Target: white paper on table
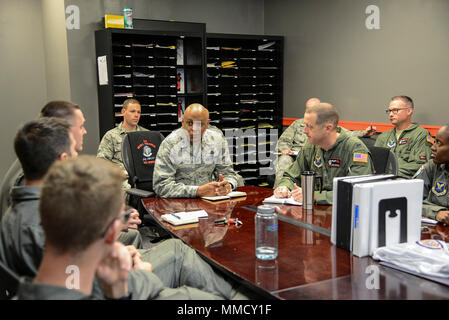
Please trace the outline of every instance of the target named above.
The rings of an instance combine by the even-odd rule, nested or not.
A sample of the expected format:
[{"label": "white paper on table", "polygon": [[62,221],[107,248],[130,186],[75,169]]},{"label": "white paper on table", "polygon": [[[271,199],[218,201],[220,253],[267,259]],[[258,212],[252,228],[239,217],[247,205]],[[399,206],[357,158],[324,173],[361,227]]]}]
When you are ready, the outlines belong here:
[{"label": "white paper on table", "polygon": [[276,198],[273,194],[272,196],[267,198],[263,200],[263,203],[267,203],[284,204],[296,205],[301,206],[302,204],[302,202],[298,202],[293,199],[292,197],[288,198]]}]

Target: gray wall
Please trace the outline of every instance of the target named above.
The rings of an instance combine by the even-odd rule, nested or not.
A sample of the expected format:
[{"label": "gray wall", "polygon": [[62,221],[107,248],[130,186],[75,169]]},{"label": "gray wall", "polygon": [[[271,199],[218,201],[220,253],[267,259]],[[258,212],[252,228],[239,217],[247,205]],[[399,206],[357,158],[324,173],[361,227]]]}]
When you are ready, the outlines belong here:
[{"label": "gray wall", "polygon": [[[0,91],[3,115],[0,119],[1,142],[0,177],[4,174],[15,157],[12,145],[13,138],[19,125],[37,116],[39,110],[49,99],[66,99],[81,104],[87,119],[84,153],[95,154],[99,141],[94,32],[105,13],[121,14],[123,7],[132,6],[136,18],[201,22],[206,23],[207,32],[285,35],[284,117],[302,117],[305,99],[316,95],[340,108],[342,120],[388,122],[384,113],[389,97],[399,94],[408,94],[416,101],[415,120],[426,125],[441,125],[448,122],[445,99],[449,77],[449,36],[449,0],[281,0],[136,0],[132,1],[102,0],[0,0],[0,40],[3,45],[0,54]],[[65,7],[72,3],[80,8],[80,30],[67,30],[64,38]],[[365,8],[373,3],[380,8],[380,30],[367,30],[365,26]]]},{"label": "gray wall", "polygon": [[[285,36],[284,117],[301,117],[304,111],[304,104],[308,97],[316,96],[334,104],[340,111],[342,120],[355,121],[371,121],[387,123],[388,119],[383,111],[388,104],[389,98],[395,95],[403,94],[411,96],[415,102],[415,111],[414,120],[427,125],[440,125],[449,122],[449,115],[447,103],[447,90],[449,82],[449,1],[445,0],[298,0],[265,0],[265,34],[280,34]],[[365,26],[365,8],[372,4],[380,8],[380,30],[368,30]]]},{"label": "gray wall", "polygon": [[[264,0],[258,0],[163,0],[137,0],[131,1],[103,0],[0,0],[0,39],[2,46],[0,53],[0,93],[3,115],[0,119],[0,150],[2,150],[0,160],[0,178],[4,175],[15,158],[13,147],[13,139],[20,125],[36,117],[45,103],[54,99],[71,100],[81,105],[87,119],[86,126],[88,133],[85,137],[84,149],[83,153],[95,154],[99,143],[99,135],[94,33],[105,14],[122,14],[123,7],[132,7],[136,18],[198,22],[207,23],[207,32],[260,34],[264,34]],[[64,9],[71,4],[79,6],[80,12],[80,30],[65,30],[65,20],[69,16]]]},{"label": "gray wall", "polygon": [[83,110],[87,119],[86,126],[88,133],[85,137],[83,153],[95,154],[99,143],[97,82],[94,31],[99,28],[98,24],[106,14],[113,14],[122,15],[123,7],[132,7],[134,18],[162,20],[171,20],[206,23],[207,32],[230,33],[263,34],[264,30],[263,18],[264,14],[264,0],[230,0],[226,1],[216,0],[136,0],[132,1],[104,0],[65,0],[65,6],[76,5],[80,8],[80,30],[67,30],[67,42],[69,57],[71,100],[79,104]]},{"label": "gray wall", "polygon": [[[62,50],[58,49],[60,53],[67,55],[67,48],[65,43],[51,43],[57,33],[51,30],[64,28],[59,24],[61,20],[52,21],[48,20],[44,22],[43,16],[50,18],[52,12],[58,5],[57,1],[51,2],[47,0],[43,2],[36,0],[1,0],[0,5],[0,42],[2,46],[0,53],[0,90],[2,117],[0,117],[0,148],[1,152],[0,163],[0,177],[2,177],[15,158],[13,140],[19,126],[27,121],[37,117],[41,108],[48,99],[48,90],[56,96],[56,91],[64,92],[60,98],[68,98],[68,82],[64,88],[61,75],[64,71],[53,66],[61,59],[51,59],[51,51],[62,46]],[[51,73],[53,81],[47,81]],[[64,74],[67,80],[68,67]],[[47,61],[47,49],[50,53]]]}]

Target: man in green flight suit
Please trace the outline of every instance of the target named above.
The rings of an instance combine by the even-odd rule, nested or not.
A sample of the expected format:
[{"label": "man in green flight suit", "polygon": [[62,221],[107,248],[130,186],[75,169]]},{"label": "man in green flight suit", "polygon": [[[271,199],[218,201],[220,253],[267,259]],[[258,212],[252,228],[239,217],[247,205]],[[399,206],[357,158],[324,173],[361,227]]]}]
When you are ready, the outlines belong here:
[{"label": "man in green flight suit", "polygon": [[[307,142],[307,136],[304,132],[305,123],[303,118],[294,121],[282,134],[279,138],[277,146],[277,150],[280,155],[277,160],[274,188],[278,186],[283,176],[284,171],[295,161],[294,155],[300,151]],[[351,131],[339,126],[338,129],[356,137],[371,136],[376,132],[376,127],[370,126],[363,131]],[[318,98],[313,97],[307,100],[306,105],[306,109],[321,102]]]},{"label": "man in green flight suit", "polygon": [[448,191],[449,181],[449,123],[440,128],[436,135],[435,141],[431,149],[431,160],[421,167],[415,175],[414,178],[416,178],[424,180],[424,187],[423,216],[431,218],[449,225],[449,195]]},{"label": "man in green flight suit", "polygon": [[394,128],[379,135],[375,142],[375,146],[388,148],[394,152],[398,161],[398,175],[405,178],[410,178],[416,173],[418,169],[430,159],[430,147],[433,143],[433,139],[428,131],[417,124],[412,122],[412,116],[414,109],[414,104],[412,99],[407,96],[395,96],[390,101],[389,107],[386,111]]},{"label": "man in green flight suit", "polygon": [[364,175],[373,173],[373,167],[370,153],[368,149],[362,141],[338,129],[338,123],[339,117],[337,112],[333,106],[327,103],[321,103],[307,109],[304,116],[305,127],[303,132],[307,135],[308,141],[298,155],[295,161],[284,173],[283,177],[278,186],[274,191],[274,195],[278,198],[286,198],[291,196],[297,201],[302,202],[302,190],[300,187],[300,177],[302,172],[307,171],[314,171],[317,176],[321,176],[323,180],[322,185],[322,192],[315,191],[315,197],[318,204],[332,204],[332,189],[334,177]]}]

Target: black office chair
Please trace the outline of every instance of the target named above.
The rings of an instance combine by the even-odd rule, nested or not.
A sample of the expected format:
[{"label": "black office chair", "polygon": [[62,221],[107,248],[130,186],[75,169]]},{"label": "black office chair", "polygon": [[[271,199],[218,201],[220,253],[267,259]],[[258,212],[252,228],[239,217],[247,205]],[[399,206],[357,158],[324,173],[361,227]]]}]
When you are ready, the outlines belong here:
[{"label": "black office chair", "polygon": [[129,176],[128,181],[131,186],[131,189],[127,190],[127,193],[133,196],[142,197],[150,197],[155,195],[153,189],[153,174],[156,156],[164,137],[159,131],[137,131],[128,133],[124,138],[122,144],[122,159]]},{"label": "black office chair", "polygon": [[17,292],[18,287],[20,280],[19,276],[17,275],[11,270],[1,261],[0,262],[0,300],[8,300],[12,298]]},{"label": "black office chair", "polygon": [[169,237],[169,234],[159,226],[152,216],[148,214],[141,201],[142,198],[154,197],[155,195],[153,188],[153,175],[156,157],[158,151],[164,137],[159,131],[138,131],[128,133],[124,138],[122,144],[122,157],[125,169],[127,170],[129,176],[128,181],[132,189],[127,189],[128,199],[128,204],[132,207],[138,210],[142,223],[139,228],[148,227],[145,235],[151,238],[151,242],[156,242]]},{"label": "black office chair", "polygon": [[397,159],[394,153],[388,148],[381,147],[377,147],[372,145],[367,145],[368,148],[371,154],[372,159],[375,171],[375,174],[391,174],[398,175],[398,164]]}]

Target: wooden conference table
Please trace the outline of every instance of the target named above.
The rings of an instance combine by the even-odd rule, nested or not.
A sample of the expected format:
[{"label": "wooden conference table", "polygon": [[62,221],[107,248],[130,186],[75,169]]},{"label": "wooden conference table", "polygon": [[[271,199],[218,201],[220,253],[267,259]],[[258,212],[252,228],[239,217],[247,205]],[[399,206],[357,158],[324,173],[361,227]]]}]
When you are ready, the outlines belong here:
[{"label": "wooden conference table", "polygon": [[[142,202],[147,211],[169,232],[193,248],[211,264],[243,284],[264,298],[273,299],[362,299],[402,299],[449,299],[449,287],[417,276],[381,265],[370,257],[361,258],[354,256],[348,251],[338,248],[330,242],[332,206],[315,206],[314,210],[304,211],[301,206],[282,205],[279,217],[278,242],[279,251],[277,259],[273,261],[260,261],[255,256],[254,217],[257,206],[262,205],[263,200],[272,195],[273,190],[267,188],[246,186],[237,189],[247,193],[247,197],[215,202],[198,199],[179,199],[145,198]],[[175,227],[161,220],[160,216],[165,213],[198,210],[205,209],[209,216],[192,225]],[[422,227],[422,239],[438,239],[449,243],[449,227],[438,225]],[[244,223],[240,226],[230,225],[214,225],[214,220],[224,218],[237,218]]]}]

